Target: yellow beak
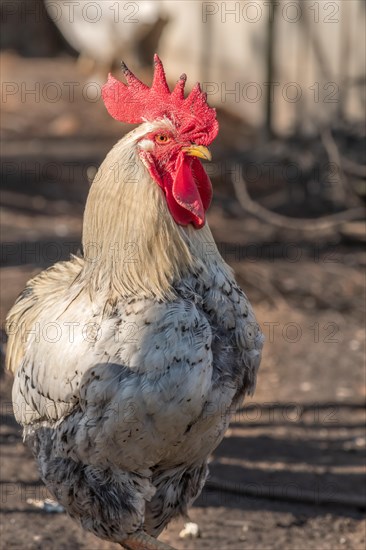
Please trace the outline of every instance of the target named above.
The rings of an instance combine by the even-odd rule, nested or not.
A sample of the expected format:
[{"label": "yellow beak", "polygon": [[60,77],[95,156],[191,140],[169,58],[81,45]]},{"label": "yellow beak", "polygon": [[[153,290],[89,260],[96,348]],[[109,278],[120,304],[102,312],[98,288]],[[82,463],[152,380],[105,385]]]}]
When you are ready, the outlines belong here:
[{"label": "yellow beak", "polygon": [[210,161],[212,160],[212,156],[211,153],[207,147],[193,144],[190,147],[186,147],[182,148],[182,152],[183,151],[189,156],[193,156],[201,158]]}]

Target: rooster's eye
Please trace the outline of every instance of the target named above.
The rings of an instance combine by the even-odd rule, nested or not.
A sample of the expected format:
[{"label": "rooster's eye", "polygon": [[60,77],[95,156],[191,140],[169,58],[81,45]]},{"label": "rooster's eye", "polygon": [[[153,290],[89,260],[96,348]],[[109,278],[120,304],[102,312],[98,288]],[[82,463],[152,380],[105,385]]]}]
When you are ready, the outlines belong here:
[{"label": "rooster's eye", "polygon": [[161,144],[166,143],[169,141],[169,137],[163,134],[159,134],[155,136],[156,143],[157,142]]}]

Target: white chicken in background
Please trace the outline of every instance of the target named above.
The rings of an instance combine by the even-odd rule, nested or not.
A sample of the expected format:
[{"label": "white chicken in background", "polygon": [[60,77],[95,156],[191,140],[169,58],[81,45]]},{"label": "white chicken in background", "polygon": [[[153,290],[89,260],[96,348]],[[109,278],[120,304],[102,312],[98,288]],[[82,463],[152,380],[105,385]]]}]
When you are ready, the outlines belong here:
[{"label": "white chicken in background", "polygon": [[119,121],[141,124],[117,143],[104,160],[90,189],[84,216],[83,235],[83,257],[57,264],[30,281],[9,314],[7,364],[15,376],[13,395],[15,417],[24,427],[24,437],[36,457],[43,481],[56,499],[88,532],[130,548],[164,548],[155,538],[173,518],[181,514],[187,518],[187,510],[205,485],[208,458],[223,438],[233,412],[254,389],[262,350],[262,335],[247,297],[236,283],[231,269],[220,256],[205,218],[212,196],[212,187],[199,159],[211,159],[208,146],[219,132],[215,110],[209,107],[199,85],[184,99],[185,74],[170,93],[161,62],[156,55],[154,80],[151,88],[142,83],[123,65],[123,70],[128,86],[110,76],[102,94],[109,113]]},{"label": "white chicken in background", "polygon": [[142,0],[144,1],[100,0],[91,2],[87,0],[79,0],[75,2],[65,2],[61,0],[45,0],[46,8],[51,19],[58,28],[66,40],[80,55],[79,61],[82,69],[89,72],[108,72],[115,64],[119,64],[121,59],[139,65],[150,63],[152,53],[156,51],[160,36],[168,20],[164,15],[163,5],[158,1]]}]

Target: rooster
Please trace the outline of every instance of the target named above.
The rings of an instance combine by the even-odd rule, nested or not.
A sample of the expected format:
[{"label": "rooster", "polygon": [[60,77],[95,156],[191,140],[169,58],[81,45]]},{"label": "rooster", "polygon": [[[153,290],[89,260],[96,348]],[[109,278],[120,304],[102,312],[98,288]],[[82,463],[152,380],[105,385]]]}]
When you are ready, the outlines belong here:
[{"label": "rooster", "polygon": [[8,315],[8,368],[14,373],[13,400],[15,415],[24,430],[24,438],[37,459],[42,479],[53,496],[82,527],[103,539],[118,543],[127,548],[167,548],[157,537],[174,516],[183,515],[202,490],[208,473],[207,460],[224,436],[234,409],[254,390],[263,337],[246,296],[236,283],[232,272],[219,253],[205,218],[212,196],[212,186],[199,159],[212,159],[208,147],[219,131],[215,110],[209,107],[198,83],[185,99],[184,94],[186,75],[182,75],[170,93],[161,61],[156,55],[154,77],[151,88],[138,80],[126,66],[122,66],[127,85],[110,76],[102,92],[108,113],[119,121],[141,124],[117,143],[100,166],[87,199],[83,227],[83,256],[60,262],[29,281]]}]

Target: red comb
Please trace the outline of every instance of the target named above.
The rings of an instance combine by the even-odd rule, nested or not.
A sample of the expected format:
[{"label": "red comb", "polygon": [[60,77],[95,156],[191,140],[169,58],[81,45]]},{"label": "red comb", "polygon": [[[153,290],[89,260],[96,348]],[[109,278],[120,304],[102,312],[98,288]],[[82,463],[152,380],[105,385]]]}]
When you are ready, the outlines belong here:
[{"label": "red comb", "polygon": [[207,104],[207,95],[201,91],[200,84],[196,84],[187,98],[184,98],[184,88],[186,80],[186,74],[181,75],[172,93],[170,91],[166,79],[164,69],[159,57],[155,53],[154,60],[155,67],[153,82],[151,88],[142,83],[122,62],[122,70],[127,81],[128,85],[117,80],[109,73],[108,82],[103,86],[102,95],[106,107],[110,115],[117,120],[128,123],[139,123],[145,121],[152,121],[166,117],[170,119],[187,139],[203,145],[209,145],[217,135],[218,125],[216,118],[216,111]]}]

